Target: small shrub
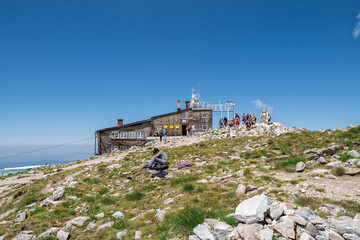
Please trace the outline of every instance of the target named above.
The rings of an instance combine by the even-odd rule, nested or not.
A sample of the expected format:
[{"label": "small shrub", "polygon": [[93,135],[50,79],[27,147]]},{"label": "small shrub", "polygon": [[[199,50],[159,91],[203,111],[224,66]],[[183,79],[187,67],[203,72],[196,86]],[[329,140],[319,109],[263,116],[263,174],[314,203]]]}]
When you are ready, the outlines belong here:
[{"label": "small shrub", "polygon": [[103,195],[109,192],[109,189],[105,188],[103,188],[99,190],[99,194],[102,195]]},{"label": "small shrub", "polygon": [[345,168],[341,167],[335,167],[337,168],[332,168],[331,171],[332,174],[336,176],[341,176],[345,175]]},{"label": "small shrub", "polygon": [[319,192],[325,193],[325,189],[323,188],[316,188],[315,190]]},{"label": "small shrub", "polygon": [[111,205],[116,203],[116,199],[114,198],[108,198],[104,197],[106,198],[101,199],[101,203],[103,203],[105,205]]},{"label": "small shrub", "polygon": [[130,223],[126,220],[122,219],[118,219],[114,222],[113,227],[116,229],[123,230],[129,227],[130,225]]},{"label": "small shrub", "polygon": [[187,185],[186,183],[183,187],[183,191],[188,192],[192,192],[195,188],[193,184],[189,183]]},{"label": "small shrub", "polygon": [[146,194],[136,191],[132,193],[130,193],[125,195],[125,200],[130,201],[137,201],[142,199],[145,195]]},{"label": "small shrub", "polygon": [[291,180],[290,183],[294,185],[298,184],[300,182],[297,180]]},{"label": "small shrub", "polygon": [[100,180],[96,178],[85,178],[84,181],[85,182],[92,184],[95,184],[100,183]]}]

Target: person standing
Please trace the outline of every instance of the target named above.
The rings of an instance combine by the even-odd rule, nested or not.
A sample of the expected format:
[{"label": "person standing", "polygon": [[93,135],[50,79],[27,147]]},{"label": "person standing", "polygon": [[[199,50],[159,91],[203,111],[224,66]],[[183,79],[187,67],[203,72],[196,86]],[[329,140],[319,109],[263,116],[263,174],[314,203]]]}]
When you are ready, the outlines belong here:
[{"label": "person standing", "polygon": [[165,127],[163,134],[164,134],[164,141],[166,144],[167,141],[168,131]]},{"label": "person standing", "polygon": [[193,124],[192,126],[192,135],[194,135],[195,130],[195,126]]},{"label": "person standing", "polygon": [[163,134],[164,134],[162,130],[162,128],[160,128],[158,132],[158,134],[160,138],[160,142],[162,142]]}]

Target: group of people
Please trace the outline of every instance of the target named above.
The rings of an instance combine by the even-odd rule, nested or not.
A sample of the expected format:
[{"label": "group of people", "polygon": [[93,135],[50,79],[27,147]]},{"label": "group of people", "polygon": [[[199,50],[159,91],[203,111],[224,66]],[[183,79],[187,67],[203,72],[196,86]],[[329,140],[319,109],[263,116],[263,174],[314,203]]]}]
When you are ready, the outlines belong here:
[{"label": "group of people", "polygon": [[193,136],[195,132],[195,125],[192,125],[190,128],[190,126],[186,128],[186,136]]},{"label": "group of people", "polygon": [[[231,129],[239,129],[239,128],[241,124],[245,125],[248,130],[256,125],[257,118],[255,114],[249,114],[249,113],[245,115],[245,113],[244,112],[240,119],[240,117],[236,112],[235,114],[235,118],[230,120],[228,120],[225,116],[224,118],[220,118],[219,123],[219,128],[229,127]],[[271,118],[270,114],[268,114],[268,124],[270,124]]]},{"label": "group of people", "polygon": [[158,131],[156,130],[155,129],[154,136],[159,136],[160,138],[160,142],[162,142],[163,137],[164,139],[165,144],[167,142],[168,130],[166,128],[163,130],[162,130],[161,126]]}]

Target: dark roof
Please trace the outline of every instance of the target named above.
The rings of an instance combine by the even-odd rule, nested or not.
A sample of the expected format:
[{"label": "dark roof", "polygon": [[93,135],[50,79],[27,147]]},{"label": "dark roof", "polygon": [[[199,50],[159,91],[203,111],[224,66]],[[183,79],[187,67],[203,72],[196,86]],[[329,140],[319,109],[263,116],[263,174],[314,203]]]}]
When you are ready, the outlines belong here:
[{"label": "dark roof", "polygon": [[131,123],[119,126],[117,126],[101,129],[96,131],[96,132],[100,132],[110,130],[114,130],[123,128],[133,126],[142,124],[147,122],[151,122],[151,120],[149,119],[145,120],[144,120]]}]

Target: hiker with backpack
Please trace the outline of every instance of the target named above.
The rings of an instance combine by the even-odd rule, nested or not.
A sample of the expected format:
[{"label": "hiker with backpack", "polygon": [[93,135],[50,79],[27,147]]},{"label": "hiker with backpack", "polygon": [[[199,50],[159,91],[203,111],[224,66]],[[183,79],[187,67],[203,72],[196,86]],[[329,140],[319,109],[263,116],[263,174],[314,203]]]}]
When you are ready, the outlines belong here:
[{"label": "hiker with backpack", "polygon": [[166,144],[167,141],[168,131],[165,127],[163,134],[164,134],[164,141]]},{"label": "hiker with backpack", "polygon": [[164,178],[168,173],[164,170],[168,168],[168,158],[166,154],[163,151],[156,148],[154,148],[152,152],[155,155],[147,165],[142,168],[150,170],[156,170],[155,173],[151,171],[148,171],[153,174],[151,176],[152,178],[157,177]]},{"label": "hiker with backpack", "polygon": [[160,138],[160,142],[162,142],[162,138],[164,134],[164,131],[163,133],[162,128],[159,128],[158,134]]}]

